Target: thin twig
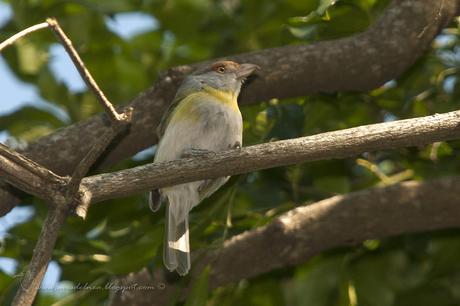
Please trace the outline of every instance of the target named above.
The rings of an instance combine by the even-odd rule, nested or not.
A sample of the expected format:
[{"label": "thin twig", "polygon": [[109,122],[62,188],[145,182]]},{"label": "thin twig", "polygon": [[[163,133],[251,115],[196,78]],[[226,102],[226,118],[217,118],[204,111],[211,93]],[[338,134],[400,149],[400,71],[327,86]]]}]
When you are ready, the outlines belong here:
[{"label": "thin twig", "polygon": [[88,172],[91,167],[106,148],[110,143],[116,134],[116,130],[112,128],[109,128],[87,154],[81,161],[73,173],[70,181],[68,185],[68,192],[73,195],[78,189],[81,181]]},{"label": "thin twig", "polygon": [[68,195],[73,195],[78,191],[80,183],[91,167],[116,135],[125,124],[130,122],[133,109],[128,107],[122,114],[118,113],[99,87],[84,64],[82,60],[73,46],[71,41],[62,29],[56,19],[48,17],[47,22],[62,44],[78,70],[81,76],[92,90],[109,116],[112,120],[112,126],[94,145],[80,162],[73,174],[68,186]]},{"label": "thin twig", "polygon": [[[67,198],[72,199],[77,198],[80,203],[76,208],[77,214],[83,218],[86,217],[87,206],[89,202],[85,201],[84,190],[78,198],[77,194],[80,190],[80,183],[91,167],[122,128],[131,121],[133,108],[128,108],[121,114],[118,113],[99,87],[84,64],[82,60],[73,46],[71,41],[62,29],[56,19],[48,17],[47,22],[58,38],[64,47],[83,79],[96,96],[111,120],[112,127],[99,139],[80,162],[76,168],[67,187]],[[70,205],[73,203],[67,203]]]},{"label": "thin twig", "polygon": [[111,126],[100,138],[80,162],[76,168],[67,187],[67,194],[69,198],[76,196],[79,192],[80,194],[78,198],[79,202],[75,209],[76,214],[85,220],[91,198],[88,194],[86,187],[81,186],[82,179],[86,176],[90,169],[105,150],[118,133],[131,122],[133,107],[127,107],[120,117],[123,120],[116,120],[112,121]]},{"label": "thin twig", "polygon": [[[442,17],[429,24],[430,29],[419,39],[412,33],[418,33],[434,15],[439,6],[440,0],[401,0],[392,2],[379,18],[368,30],[343,40],[335,40],[304,45],[287,46],[245,54],[229,56],[230,59],[240,62],[251,62],[263,67],[263,72],[243,90],[240,101],[243,106],[268,100],[272,98],[292,98],[318,92],[353,91],[368,91],[392,79],[397,78],[413,65],[413,60],[404,60],[410,58],[415,59],[420,58],[431,44],[433,38],[445,23],[453,19],[457,11],[456,5],[448,5],[446,0],[442,13]],[[131,101],[131,105],[135,107],[137,115],[131,128],[131,132],[124,137],[123,141],[107,154],[100,166],[106,167],[131,156],[141,150],[157,142],[150,132],[157,126],[160,114],[172,98],[185,74],[205,63],[198,63],[192,66],[179,66],[170,69],[159,78],[156,84]],[[28,155],[39,162],[53,163],[53,168],[64,170],[74,169],[82,157],[81,151],[86,152],[93,143],[104,123],[97,115],[82,124],[74,125],[42,138],[27,148]],[[14,194],[3,189],[0,193],[0,216],[5,215],[16,201]],[[324,53],[332,49],[343,50],[338,53],[347,57],[349,62],[356,62],[355,70],[346,69],[336,61],[338,56]],[[382,55],[377,58],[370,53],[362,54],[361,45],[369,45],[369,50],[374,49]],[[374,64],[381,66],[383,70],[366,69]],[[402,43],[406,45],[402,53],[399,47]],[[410,22],[400,23],[393,20],[405,20]],[[314,70],[322,66],[320,71]],[[399,59],[393,62],[389,59]],[[317,71],[312,74],[308,71]],[[422,5],[425,9],[420,10]]]},{"label": "thin twig", "polygon": [[36,31],[49,27],[49,24],[46,22],[38,24],[37,24],[21,31],[18,33],[12,36],[6,40],[1,43],[0,44],[0,53],[5,48],[11,45],[16,41],[21,38],[35,31]]},{"label": "thin twig", "polygon": [[102,106],[112,121],[118,121],[126,119],[124,115],[118,113],[99,87],[79,56],[72,43],[60,26],[56,19],[52,18],[48,18],[46,22],[32,26],[16,34],[6,40],[0,44],[0,52],[5,48],[21,38],[35,31],[50,27],[56,35],[59,40],[63,45],[87,86],[93,91]]},{"label": "thin twig", "polygon": [[105,111],[109,116],[112,121],[116,121],[123,120],[123,115],[118,114],[114,107],[106,97],[93,78],[81,59],[77,52],[73,46],[71,41],[64,32],[58,23],[56,19],[52,18],[48,18],[47,23],[54,32],[59,40],[60,40],[81,76],[86,83],[89,88],[93,91]]},{"label": "thin twig", "polygon": [[[125,121],[113,121],[111,127],[105,132],[81,161],[73,173],[68,185],[67,186],[67,194],[69,198],[74,197],[78,192],[82,192],[78,198],[79,203],[75,208],[76,214],[85,220],[90,201],[90,197],[85,196],[86,188],[80,186],[82,180],[100,156],[115,137],[125,125]],[[130,113],[127,118],[131,118]],[[132,109],[129,109],[129,114]],[[88,200],[84,199],[88,198]]]},{"label": "thin twig", "polygon": [[52,254],[59,232],[60,227],[63,225],[67,215],[67,207],[64,205],[54,205],[56,206],[51,208],[44,222],[37,244],[33,252],[33,256],[27,270],[20,281],[20,285],[13,301],[12,305],[19,306],[32,305],[35,297],[42,281]]},{"label": "thin twig", "polygon": [[20,283],[20,287],[13,301],[13,305],[32,305],[50,260],[59,231],[71,209],[77,204],[77,209],[82,217],[86,216],[86,211],[90,198],[87,194],[85,186],[80,186],[83,178],[88,172],[91,167],[121,129],[131,122],[133,108],[128,108],[120,115],[105,96],[86,68],[83,62],[74,48],[71,41],[61,28],[56,20],[49,18],[46,23],[42,23],[29,28],[11,37],[0,45],[0,51],[5,47],[13,43],[18,39],[34,31],[45,28],[50,27],[63,45],[82,77],[98,99],[111,120],[111,126],[89,151],[77,166],[70,181],[57,175],[18,153],[14,152],[4,145],[0,145],[0,173],[4,173],[5,180],[22,189],[43,197],[52,203],[33,254],[30,264]]}]

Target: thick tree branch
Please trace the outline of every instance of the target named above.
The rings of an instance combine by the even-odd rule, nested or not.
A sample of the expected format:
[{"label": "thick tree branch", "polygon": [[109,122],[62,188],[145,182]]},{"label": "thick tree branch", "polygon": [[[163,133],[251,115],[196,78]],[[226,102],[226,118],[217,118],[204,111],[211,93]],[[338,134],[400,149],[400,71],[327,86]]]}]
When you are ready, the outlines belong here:
[{"label": "thick tree branch", "polygon": [[130,114],[122,114],[112,121],[112,128],[106,133],[105,138],[96,143],[78,165],[71,179],[60,177],[18,154],[1,145],[0,150],[0,173],[6,173],[7,181],[26,192],[32,191],[36,195],[48,201],[52,204],[42,228],[41,234],[35,247],[32,259],[25,273],[20,280],[20,286],[13,301],[13,305],[24,306],[32,305],[52,255],[55,243],[57,239],[60,227],[64,224],[67,214],[75,209],[80,216],[85,217],[87,208],[89,203],[86,190],[81,184],[82,179],[89,169],[111,141],[122,128],[126,126],[125,120],[129,120]]},{"label": "thick tree branch", "polygon": [[[295,266],[324,251],[339,246],[354,245],[368,239],[378,239],[401,234],[460,227],[460,177],[453,177],[424,182],[406,182],[383,188],[378,188],[337,196],[309,205],[297,208],[275,219],[266,226],[242,233],[226,241],[220,249],[202,254],[193,263],[191,282],[198,277],[204,266],[211,265],[211,271],[209,282],[210,289],[243,279],[252,277],[287,266]],[[131,290],[114,292],[111,306],[122,305],[166,305],[171,297],[178,292],[174,284],[167,284],[165,290]],[[130,275],[119,281],[121,286],[128,286],[133,284],[155,286],[159,283],[166,283],[162,271],[156,271],[154,281],[144,269],[143,271]]]},{"label": "thick tree branch", "polygon": [[58,191],[68,183],[68,179],[57,175],[40,165],[3,145],[0,143],[0,175],[4,181],[16,187],[21,190],[45,200],[50,201],[52,200]]},{"label": "thick tree branch", "polygon": [[[57,163],[54,155],[52,170],[61,168],[63,173],[74,172],[69,184],[62,186],[66,179],[5,148],[0,146],[0,171],[7,182],[53,202],[29,266],[14,300],[14,305],[28,305],[32,304],[52,253],[59,229],[72,206],[118,197],[155,188],[207,178],[212,178],[314,160],[347,157],[368,151],[404,147],[460,138],[460,111],[446,114],[373,125],[244,148],[240,151],[231,151],[161,164],[154,164],[127,170],[82,179],[118,130],[117,125],[108,133],[101,117],[92,120],[99,133],[97,137],[90,131],[84,141],[91,139],[91,147],[81,145],[84,155],[72,154],[71,162]],[[456,10],[457,0],[443,1],[435,10],[428,4],[434,4],[434,0],[410,1],[394,1],[383,18],[366,32],[351,38],[305,46],[290,46],[237,56],[232,59],[257,63],[266,68],[266,72],[253,82],[251,91],[242,96],[243,101],[253,101],[273,97],[282,98],[301,95],[311,91],[319,91],[367,89],[379,85],[391,75],[397,75],[407,68]],[[282,266],[293,265],[324,249],[372,237],[384,237],[400,232],[409,232],[458,225],[458,209],[452,223],[447,222],[444,215],[430,223],[422,219],[433,215],[432,206],[423,207],[420,202],[416,209],[422,210],[416,222],[401,221],[390,229],[384,227],[387,223],[363,223],[365,227],[347,222],[349,203],[344,211],[335,209],[338,203],[353,199],[359,203],[365,202],[365,191],[323,201],[314,205],[293,210],[267,226],[236,237],[227,242],[221,250],[211,252],[197,262],[193,278],[206,264],[214,267],[211,277],[213,286],[253,276]],[[65,35],[55,20],[49,19],[48,24],[60,38],[85,79],[101,101],[114,125],[130,120],[130,112],[119,115],[94,82]],[[164,109],[184,75],[194,68],[184,67],[169,71],[151,91],[152,103],[159,109]],[[304,235],[304,231],[311,231],[319,226],[311,223],[312,217],[326,230],[325,235],[334,232],[337,222],[354,235],[336,234],[337,238],[329,241]],[[342,75],[336,77],[337,84],[331,85],[331,80],[322,78],[321,73],[326,68],[318,65],[325,56],[328,63],[347,68]],[[387,36],[392,40],[402,31],[406,45],[391,43],[387,45],[380,43]],[[50,138],[62,155],[67,153],[57,144],[62,140],[61,136],[71,131],[71,127]],[[364,207],[355,207],[353,218],[365,216],[378,209],[364,211]],[[413,16],[424,17],[424,22],[407,30]],[[319,81],[315,83],[305,83],[306,68]],[[76,126],[79,135],[88,128],[89,121]],[[377,55],[374,48],[384,49],[393,53]],[[25,30],[24,34],[43,28],[41,24]],[[151,115],[139,115],[138,124],[147,119],[152,119]],[[253,253],[243,258],[237,256],[243,249]],[[359,50],[366,54],[358,58],[349,55]],[[379,216],[391,217],[392,212],[384,209]],[[134,140],[127,138],[114,152]],[[407,191],[415,186],[402,184],[398,187]],[[53,186],[52,195],[45,195],[44,189]],[[106,162],[121,159],[114,153]],[[108,138],[93,146],[101,135]],[[381,59],[392,68],[375,63]],[[239,268],[228,271],[235,263],[236,258]],[[74,138],[65,138],[75,148]],[[387,190],[385,202],[394,192]],[[47,159],[41,159],[38,153],[39,162],[46,165]],[[34,150],[29,148],[27,154],[34,157]],[[409,56],[405,49],[415,47]],[[403,207],[406,214],[414,208]],[[46,139],[39,145],[50,146]],[[375,39],[376,30],[382,36]],[[150,123],[142,127],[145,133]],[[325,223],[324,216],[333,220]],[[272,256],[263,256],[267,250]],[[7,194],[2,190],[0,196]],[[397,192],[401,201],[402,194]]]},{"label": "thick tree branch", "polygon": [[[397,77],[411,66],[430,45],[432,40],[442,27],[446,25],[458,11],[459,0],[444,0],[441,7],[438,0],[394,0],[378,21],[365,32],[348,38],[305,45],[295,45],[259,51],[228,58],[243,62],[252,62],[262,67],[259,77],[243,91],[241,99],[242,104],[261,101],[271,98],[284,98],[304,95],[315,92],[352,90],[357,91],[369,90]],[[154,132],[163,112],[172,98],[185,73],[189,72],[193,67],[177,67],[169,70],[161,76],[155,85],[141,94],[129,104],[134,108],[131,132],[107,155],[103,165],[109,165],[129,157],[156,142]],[[105,127],[104,121],[100,115],[88,120],[58,131],[30,145],[23,153],[61,175],[70,174],[94,141],[103,135]],[[14,196],[3,191],[0,195],[0,215],[6,213],[14,200]]]},{"label": "thick tree branch", "polygon": [[49,211],[36,246],[29,266],[20,281],[20,286],[13,301],[13,305],[27,306],[32,305],[49,263],[60,228],[65,221],[67,214],[75,209],[80,216],[85,217],[87,207],[89,203],[86,189],[81,186],[82,179],[90,168],[120,130],[129,123],[130,115],[130,109],[127,113],[123,113],[113,120],[111,129],[107,131],[103,138],[93,146],[79,164],[71,179],[60,177],[45,169],[39,165],[2,145],[0,145],[0,174],[4,174],[8,182],[24,191],[29,192],[48,201],[52,204]]},{"label": "thick tree branch", "polygon": [[67,214],[75,209],[80,216],[85,217],[87,207],[89,203],[86,190],[81,184],[82,179],[87,173],[90,168],[116,135],[130,121],[130,108],[126,113],[122,113],[112,120],[112,126],[100,141],[95,143],[76,168],[71,179],[60,177],[45,169],[39,165],[2,145],[0,145],[0,173],[6,173],[6,180],[23,191],[30,192],[50,202],[52,205],[45,221],[39,238],[34,250],[33,256],[25,274],[20,280],[20,286],[13,301],[13,305],[27,306],[32,304],[42,281],[53,251],[60,227],[64,224]]},{"label": "thick tree branch", "polygon": [[161,187],[209,178],[214,178],[250,172],[258,170],[310,161],[350,157],[358,155],[364,152],[423,145],[435,142],[456,139],[460,139],[460,111],[451,112],[424,117],[363,126],[298,138],[245,147],[240,150],[232,150],[216,154],[207,154],[201,157],[184,159],[162,163],[149,164],[112,173],[108,173],[85,178],[82,183],[91,195],[93,203],[112,198],[117,198]]},{"label": "thick tree branch", "polygon": [[[81,185],[82,179],[117,134],[130,123],[132,115],[132,108],[128,107],[120,115],[116,110],[97,85],[72,45],[71,41],[66,35],[55,19],[48,19],[47,24],[55,33],[66,49],[82,77],[93,91],[103,105],[105,111],[111,120],[111,124],[109,128],[101,138],[94,142],[77,166],[70,180],[57,175],[24,156],[0,144],[0,172],[6,181],[24,191],[29,192],[51,203],[52,205],[45,221],[39,238],[34,250],[30,264],[27,268],[25,274],[20,280],[20,286],[13,300],[13,305],[27,306],[32,305],[52,255],[55,243],[57,239],[60,227],[64,224],[67,214],[78,207],[77,211],[83,218],[86,213],[86,208],[89,203],[86,190]],[[9,45],[21,37],[40,29],[45,28],[42,24],[29,28],[19,33],[0,45],[0,49]]]}]

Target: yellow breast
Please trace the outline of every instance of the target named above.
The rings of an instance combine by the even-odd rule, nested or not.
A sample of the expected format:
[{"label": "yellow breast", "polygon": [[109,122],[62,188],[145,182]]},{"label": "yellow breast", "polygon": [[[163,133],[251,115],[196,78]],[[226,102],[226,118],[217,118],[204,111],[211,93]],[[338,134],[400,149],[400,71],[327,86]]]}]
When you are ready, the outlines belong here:
[{"label": "yellow breast", "polygon": [[186,119],[200,121],[200,113],[198,109],[203,106],[203,103],[221,103],[232,107],[235,111],[239,111],[237,100],[237,97],[234,93],[225,91],[221,91],[208,86],[205,86],[202,91],[197,92],[189,95],[182,100],[176,107],[170,119],[170,123]]}]

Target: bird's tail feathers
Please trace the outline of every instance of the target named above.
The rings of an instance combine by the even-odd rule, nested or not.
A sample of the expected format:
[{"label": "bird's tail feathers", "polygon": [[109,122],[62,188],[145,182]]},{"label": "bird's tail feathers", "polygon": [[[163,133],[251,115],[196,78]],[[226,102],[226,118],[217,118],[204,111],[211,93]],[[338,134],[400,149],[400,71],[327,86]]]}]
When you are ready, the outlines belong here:
[{"label": "bird's tail feathers", "polygon": [[178,274],[183,275],[187,274],[189,271],[191,266],[190,259],[189,232],[188,216],[187,214],[183,220],[177,220],[177,216],[174,215],[168,204],[166,211],[166,231],[163,257],[164,263],[168,270],[172,271],[176,270]]}]

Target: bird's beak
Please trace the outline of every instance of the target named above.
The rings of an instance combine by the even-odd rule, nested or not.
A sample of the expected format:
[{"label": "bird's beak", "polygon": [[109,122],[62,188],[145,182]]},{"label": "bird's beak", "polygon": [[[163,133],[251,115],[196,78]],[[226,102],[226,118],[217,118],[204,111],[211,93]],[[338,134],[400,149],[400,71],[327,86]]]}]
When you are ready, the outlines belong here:
[{"label": "bird's beak", "polygon": [[241,64],[236,72],[237,79],[242,80],[243,80],[253,73],[256,70],[260,69],[260,67],[254,64],[244,63],[245,64]]}]

